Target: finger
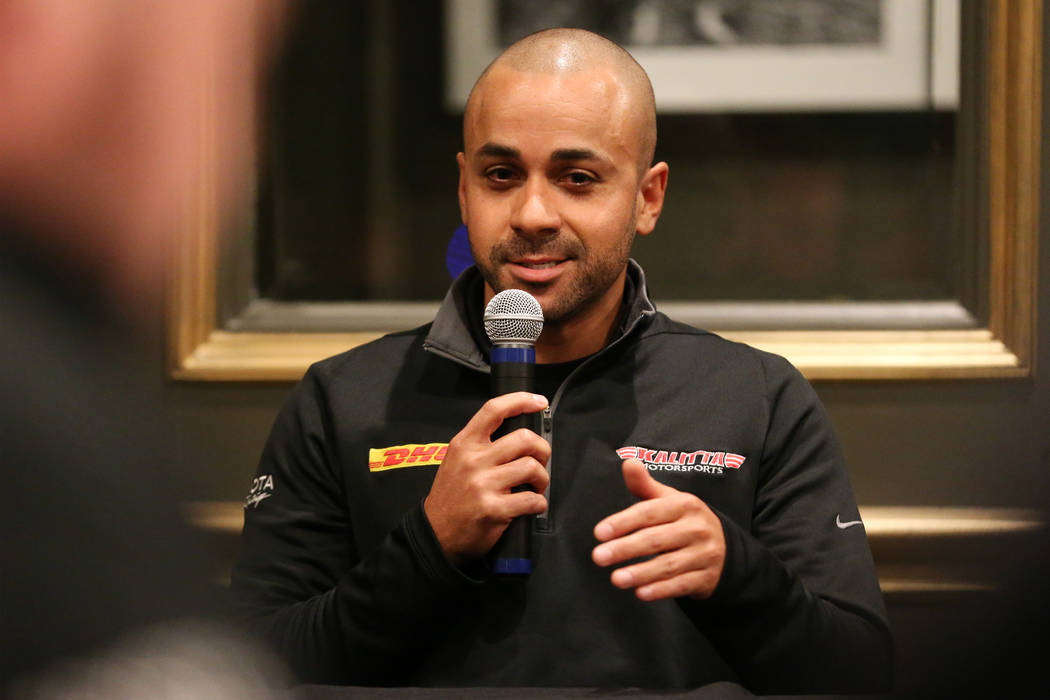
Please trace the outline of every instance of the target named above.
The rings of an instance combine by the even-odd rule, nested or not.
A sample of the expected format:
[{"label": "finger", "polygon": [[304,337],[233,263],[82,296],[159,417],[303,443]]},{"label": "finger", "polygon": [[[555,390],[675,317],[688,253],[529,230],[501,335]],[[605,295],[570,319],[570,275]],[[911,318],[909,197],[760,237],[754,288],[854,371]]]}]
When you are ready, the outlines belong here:
[{"label": "finger", "polygon": [[542,494],[531,491],[520,491],[496,496],[496,501],[492,511],[497,518],[508,522],[515,517],[540,514],[547,510],[547,502]]},{"label": "finger", "polygon": [[661,483],[652,477],[644,464],[640,460],[632,459],[624,460],[622,467],[623,476],[628,489],[637,497],[641,499],[650,499],[659,497],[675,490]]},{"label": "finger", "polygon": [[[694,548],[666,552],[641,563],[615,570],[609,577],[615,587],[619,589],[648,589],[655,586],[657,591],[665,589],[663,583],[686,575],[685,581],[693,581],[695,585],[717,576],[714,558]],[[687,574],[701,574],[698,576],[687,576]]]},{"label": "finger", "polygon": [[594,536],[600,541],[605,542],[628,534],[641,528],[654,526],[674,521],[682,514],[684,507],[683,500],[674,496],[644,500],[601,520],[594,528]]},{"label": "finger", "polygon": [[617,588],[636,588],[668,580],[689,572],[710,570],[714,576],[719,570],[716,554],[701,547],[689,547],[666,552],[648,560],[614,570],[609,578]]},{"label": "finger", "polygon": [[646,527],[595,547],[592,553],[592,559],[600,566],[607,566],[638,558],[679,549],[697,541],[696,533],[681,527],[676,522],[661,525]]},{"label": "finger", "polygon": [[475,440],[488,439],[491,435],[503,422],[507,418],[525,413],[532,413],[545,409],[548,404],[547,399],[543,396],[526,392],[516,392],[492,398],[486,402],[468,422],[460,434]]},{"label": "finger", "polygon": [[670,579],[660,581],[638,587],[635,592],[636,596],[643,601],[652,601],[689,596],[697,598],[707,598],[713,593],[719,580],[710,572],[703,570],[687,572]]},{"label": "finger", "polygon": [[551,450],[548,442],[531,430],[523,428],[499,438],[493,442],[486,455],[486,459],[493,464],[505,464],[523,456],[531,456],[545,466],[549,459]]},{"label": "finger", "polygon": [[489,472],[488,477],[492,480],[489,485],[494,491],[506,492],[515,487],[528,484],[535,492],[544,493],[549,483],[549,476],[544,465],[531,456],[524,456]]}]

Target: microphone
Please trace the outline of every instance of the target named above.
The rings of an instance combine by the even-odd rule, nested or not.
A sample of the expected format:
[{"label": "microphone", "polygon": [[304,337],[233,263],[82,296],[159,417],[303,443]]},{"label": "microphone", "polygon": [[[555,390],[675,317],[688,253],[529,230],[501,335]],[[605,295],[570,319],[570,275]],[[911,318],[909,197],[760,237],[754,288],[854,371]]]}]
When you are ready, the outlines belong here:
[{"label": "microphone", "polygon": [[[543,329],[543,314],[539,302],[527,292],[516,289],[508,289],[496,294],[487,305],[483,318],[486,333],[492,344],[490,360],[491,368],[491,393],[493,397],[519,391],[534,392],[535,343]],[[521,516],[512,520],[492,551],[491,561],[493,573],[500,576],[515,577],[527,577],[531,572],[531,516]],[[523,427],[538,433],[537,414],[523,414],[506,419],[492,436],[496,438]],[[521,485],[514,490],[522,490],[529,487]]]}]

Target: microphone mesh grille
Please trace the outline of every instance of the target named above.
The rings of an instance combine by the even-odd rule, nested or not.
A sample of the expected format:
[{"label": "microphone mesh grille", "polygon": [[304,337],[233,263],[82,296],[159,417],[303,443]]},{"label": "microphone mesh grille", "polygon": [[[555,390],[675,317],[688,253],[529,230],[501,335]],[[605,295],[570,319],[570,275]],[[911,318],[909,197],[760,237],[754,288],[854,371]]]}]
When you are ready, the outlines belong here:
[{"label": "microphone mesh grille", "polygon": [[541,334],[543,326],[543,314],[539,302],[527,292],[516,289],[509,289],[498,293],[491,299],[485,310],[483,318],[486,333],[492,343],[517,343],[533,345]]}]

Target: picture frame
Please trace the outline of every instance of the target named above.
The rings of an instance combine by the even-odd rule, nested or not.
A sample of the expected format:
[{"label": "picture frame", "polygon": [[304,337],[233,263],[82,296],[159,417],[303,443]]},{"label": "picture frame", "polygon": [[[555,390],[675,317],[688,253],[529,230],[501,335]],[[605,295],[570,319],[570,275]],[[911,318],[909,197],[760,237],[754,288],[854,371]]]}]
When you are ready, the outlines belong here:
[{"label": "picture frame", "polygon": [[[871,0],[878,3],[879,37],[876,43],[796,44],[697,44],[666,46],[625,46],[648,73],[653,84],[659,113],[882,110],[953,109],[958,103],[959,27],[959,0]],[[498,0],[446,0],[446,109],[461,112],[477,75],[500,53]]]}]

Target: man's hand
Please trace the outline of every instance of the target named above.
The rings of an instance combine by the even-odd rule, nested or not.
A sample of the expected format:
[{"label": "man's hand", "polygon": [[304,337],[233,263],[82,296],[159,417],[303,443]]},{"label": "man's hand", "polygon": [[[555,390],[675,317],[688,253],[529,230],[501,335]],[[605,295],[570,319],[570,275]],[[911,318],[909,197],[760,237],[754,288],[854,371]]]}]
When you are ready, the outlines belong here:
[{"label": "man's hand", "polygon": [[684,596],[703,598],[710,596],[719,582],[724,565],[726,549],[724,533],[719,519],[706,504],[694,495],[676,490],[655,480],[640,460],[630,459],[623,462],[623,475],[629,490],[642,501],[600,521],[594,529],[595,538],[604,543],[593,549],[592,558],[599,566],[608,566],[636,558],[654,555],[652,559],[616,569],[611,574],[612,584],[621,589],[634,588],[638,598],[647,601]]},{"label": "man's hand", "polygon": [[[424,504],[425,513],[446,557],[455,564],[485,555],[495,544],[512,519],[518,516],[545,512],[547,504],[543,495],[549,480],[546,468],[550,453],[550,445],[532,430],[519,429],[492,442],[491,435],[507,417],[543,410],[548,405],[545,397],[524,392],[518,392],[497,397],[487,401],[459,433],[453,437]],[[524,484],[530,485],[534,491],[512,492],[512,488]]]}]

